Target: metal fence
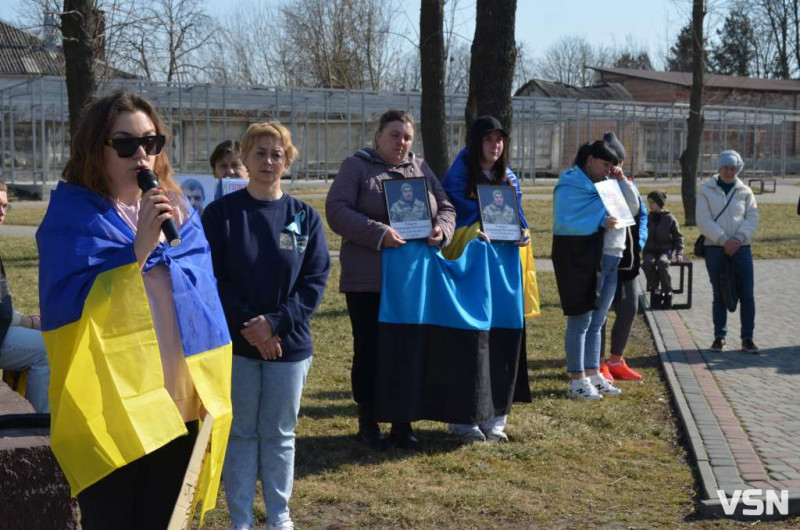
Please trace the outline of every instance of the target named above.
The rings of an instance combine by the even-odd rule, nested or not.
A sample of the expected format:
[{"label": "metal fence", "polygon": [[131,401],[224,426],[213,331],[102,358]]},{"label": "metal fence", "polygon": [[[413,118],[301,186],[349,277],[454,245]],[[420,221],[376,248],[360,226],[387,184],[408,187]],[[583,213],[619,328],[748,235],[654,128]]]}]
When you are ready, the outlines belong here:
[{"label": "metal fence", "polygon": [[[240,138],[250,123],[266,120],[279,120],[289,127],[300,153],[292,169],[292,179],[327,179],[335,175],[342,160],[357,149],[370,144],[380,115],[389,108],[402,108],[419,117],[420,92],[407,93],[322,89],[254,88],[208,85],[187,85],[118,80],[107,83],[101,90],[124,88],[138,92],[154,102],[171,129],[170,157],[177,172],[207,174],[211,171],[207,158],[218,142],[230,138]],[[581,143],[598,138],[607,130],[614,130],[626,145],[628,171],[669,178],[680,174],[679,157],[685,145],[688,105],[613,101],[572,100],[515,96],[510,157],[512,168],[524,179],[557,175],[570,164]],[[69,153],[69,131],[65,79],[58,77],[42,77],[12,82],[0,80],[0,178],[9,182],[22,181],[41,183],[56,180]],[[798,134],[800,112],[736,107],[705,106],[705,129],[701,151],[701,170],[711,173],[717,152],[726,149],[738,149],[749,171],[781,175],[800,169]],[[451,161],[465,144],[464,111],[467,95],[449,95],[446,99],[446,123]],[[423,155],[421,136],[416,135],[414,151]]]}]

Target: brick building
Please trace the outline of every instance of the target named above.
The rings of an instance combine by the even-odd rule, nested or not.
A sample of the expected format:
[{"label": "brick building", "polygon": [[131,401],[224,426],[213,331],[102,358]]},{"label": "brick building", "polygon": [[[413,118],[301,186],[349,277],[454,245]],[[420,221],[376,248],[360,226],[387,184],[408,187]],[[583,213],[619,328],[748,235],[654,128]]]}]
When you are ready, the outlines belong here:
[{"label": "brick building", "polygon": [[[705,79],[703,105],[747,107],[782,110],[800,110],[800,80],[761,79],[746,77],[709,74]],[[608,85],[619,84],[635,101],[669,103],[689,103],[692,80],[692,74],[687,72],[665,72],[618,68],[606,68],[592,67],[599,75],[600,84]]]}]

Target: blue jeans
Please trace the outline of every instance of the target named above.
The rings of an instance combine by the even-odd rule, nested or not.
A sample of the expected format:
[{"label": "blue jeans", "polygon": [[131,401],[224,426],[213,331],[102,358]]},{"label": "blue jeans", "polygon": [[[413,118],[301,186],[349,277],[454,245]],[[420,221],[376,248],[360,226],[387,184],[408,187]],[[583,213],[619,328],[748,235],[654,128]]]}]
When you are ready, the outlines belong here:
[{"label": "blue jeans", "polygon": [[50,413],[48,391],[50,376],[50,371],[44,343],[40,331],[19,326],[10,326],[0,348],[0,369],[19,371],[29,370],[26,386],[25,397],[33,406],[37,413]]},{"label": "blue jeans", "polygon": [[226,497],[232,524],[253,524],[253,505],[257,479],[261,479],[268,524],[276,525],[290,518],[288,503],[293,487],[295,444],[295,431],[302,393],[312,358],[297,362],[270,362],[233,355],[232,394],[233,420],[223,470]]},{"label": "blue jeans", "polygon": [[606,319],[607,313],[614,299],[618,278],[618,268],[621,258],[603,254],[602,259],[602,272],[600,294],[595,310],[586,312],[580,315],[568,316],[565,337],[565,348],[567,360],[567,370],[571,373],[581,373],[588,369],[595,370],[599,369],[600,359],[601,331]]},{"label": "blue jeans", "polygon": [[[741,339],[753,339],[755,316],[754,287],[754,275],[753,260],[750,245],[740,247],[732,257],[735,269],[735,277],[740,303]],[[712,286],[713,294],[712,313],[715,337],[727,337],[727,320],[728,312],[723,301],[720,280],[726,258],[724,247],[714,246],[706,246],[705,263]]]}]

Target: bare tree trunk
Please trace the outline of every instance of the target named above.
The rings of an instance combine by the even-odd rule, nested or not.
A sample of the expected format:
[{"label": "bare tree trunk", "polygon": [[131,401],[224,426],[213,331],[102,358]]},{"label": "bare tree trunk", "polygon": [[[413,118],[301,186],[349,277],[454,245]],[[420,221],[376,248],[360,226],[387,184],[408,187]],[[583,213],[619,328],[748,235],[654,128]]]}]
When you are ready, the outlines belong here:
[{"label": "bare tree trunk", "polygon": [[477,0],[475,37],[472,44],[469,83],[469,93],[465,113],[467,131],[476,117],[483,115],[493,115],[510,133],[512,122],[512,90],[517,51],[514,31],[517,0]]},{"label": "bare tree trunk", "polygon": [[798,0],[793,0],[792,5],[792,9],[794,32],[794,48],[796,65],[800,68],[800,8]]},{"label": "bare tree trunk", "polygon": [[444,6],[443,0],[422,0],[420,14],[420,48],[422,96],[421,101],[421,129],[425,159],[438,177],[442,180],[449,167],[449,159],[447,151],[447,138],[445,124],[445,57],[443,28]]},{"label": "bare tree trunk", "polygon": [[704,121],[702,114],[702,103],[704,83],[705,61],[703,50],[704,39],[703,34],[704,0],[693,0],[692,21],[692,70],[693,80],[690,98],[690,109],[688,123],[687,145],[680,157],[680,162],[682,173],[682,198],[685,211],[684,226],[695,226],[696,182],[700,145],[702,140]]},{"label": "bare tree trunk", "polygon": [[63,38],[63,50],[66,68],[66,79],[70,127],[70,131],[74,134],[82,111],[87,101],[92,98],[97,89],[97,83],[94,65],[96,59],[99,55],[97,47],[103,40],[98,38],[98,30],[103,26],[99,22],[99,15],[93,0],[64,0],[64,11],[61,15],[61,27]]}]

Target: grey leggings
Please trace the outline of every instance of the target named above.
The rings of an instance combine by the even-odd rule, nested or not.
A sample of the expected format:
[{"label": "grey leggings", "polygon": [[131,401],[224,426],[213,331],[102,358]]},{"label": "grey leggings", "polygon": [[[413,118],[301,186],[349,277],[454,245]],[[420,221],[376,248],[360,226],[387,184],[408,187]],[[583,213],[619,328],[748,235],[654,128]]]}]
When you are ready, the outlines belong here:
[{"label": "grey leggings", "polygon": [[[636,285],[636,278],[630,280],[618,283],[617,292],[613,305],[614,310],[616,314],[616,318],[611,331],[611,344],[610,353],[624,355],[624,351],[628,342],[635,317],[638,311],[638,295]],[[604,357],[605,345],[606,326],[604,325],[601,331],[601,358]]]}]

